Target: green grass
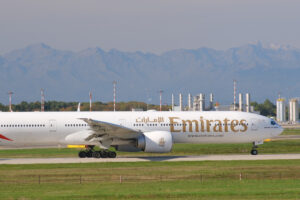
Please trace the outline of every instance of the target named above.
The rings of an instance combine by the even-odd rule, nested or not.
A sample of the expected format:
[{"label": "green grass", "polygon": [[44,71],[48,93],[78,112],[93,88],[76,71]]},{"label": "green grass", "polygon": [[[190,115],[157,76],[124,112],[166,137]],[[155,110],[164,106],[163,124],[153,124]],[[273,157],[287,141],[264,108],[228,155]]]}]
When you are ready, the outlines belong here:
[{"label": "green grass", "polygon": [[79,149],[58,148],[57,148],[36,148],[32,149],[1,149],[0,152],[0,158],[42,158],[61,157],[77,157],[78,155]]},{"label": "green grass", "polygon": [[[1,165],[0,168],[0,199],[165,199],[169,198],[176,199],[295,199],[300,198],[300,160],[275,160],[271,161],[216,161],[194,162],[158,162],[136,163],[101,163],[67,164]],[[122,183],[120,183],[119,176],[122,176]],[[242,175],[242,180],[240,180],[240,172]],[[41,183],[38,182],[40,176]],[[80,185],[80,176],[82,181]]]},{"label": "green grass", "polygon": [[[89,163],[67,164],[41,164],[19,165],[0,165],[0,199],[99,199],[226,199],[300,199],[300,160],[268,160],[266,161],[214,161],[192,162],[148,162],[126,163]],[[229,154],[248,154],[251,148],[251,144],[175,144],[172,152],[167,154],[128,153],[118,152],[118,156],[135,156],[178,155]],[[0,151],[0,158],[19,157],[77,157],[78,149],[52,148],[50,149],[13,149]],[[270,141],[258,147],[261,153],[300,153],[300,140]],[[288,135],[300,134],[300,131],[287,129],[283,134]],[[242,174],[242,180],[239,179]],[[120,176],[122,181],[120,184]]]},{"label": "green grass", "polygon": [[284,130],[281,135],[300,135],[300,129],[284,129]]},{"label": "green grass", "polygon": [[[253,144],[248,143],[244,144],[175,144],[171,153],[158,154],[139,152],[118,152],[118,157],[127,156],[173,156],[196,155],[219,154],[249,154],[249,153]],[[49,148],[47,149],[4,149],[0,150],[0,158],[19,158],[56,157],[76,157],[80,149],[54,148]],[[262,154],[285,153],[300,153],[300,140],[283,140],[281,141],[275,141],[267,142],[259,146],[259,153]]]},{"label": "green grass", "polygon": [[76,185],[64,184],[28,185],[14,185],[4,191],[0,189],[2,199],[58,199],[141,199],[221,199],[274,199],[299,199],[300,195],[299,189],[300,185],[300,180],[286,180],[280,181],[272,180],[260,181],[262,180],[236,181],[225,180],[221,181],[209,181],[202,183],[200,181],[192,180],[183,181],[179,180],[179,181],[160,182],[152,183],[147,182],[142,184],[138,183],[127,183],[123,184],[113,183],[99,183]]}]

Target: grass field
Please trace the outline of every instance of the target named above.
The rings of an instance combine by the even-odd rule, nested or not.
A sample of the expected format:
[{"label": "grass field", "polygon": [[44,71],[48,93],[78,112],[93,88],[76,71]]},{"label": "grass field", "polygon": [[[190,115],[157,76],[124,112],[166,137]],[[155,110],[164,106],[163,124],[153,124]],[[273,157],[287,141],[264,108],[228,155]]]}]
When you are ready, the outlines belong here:
[{"label": "grass field", "polygon": [[[159,162],[115,163],[89,163],[67,164],[42,164],[20,165],[0,165],[0,199],[20,199],[24,200],[31,199],[226,199],[300,199],[300,160],[270,160],[268,161],[213,161],[191,162]],[[252,144],[175,144],[171,153],[163,154],[131,153],[118,152],[118,156],[148,156],[221,154],[249,154]],[[22,149],[0,150],[0,158],[27,157],[77,157],[78,149],[54,148],[47,149]],[[270,141],[258,147],[261,154],[274,153],[300,153],[300,140],[285,140],[281,141]],[[300,134],[300,130],[286,130],[283,135],[295,135]]]},{"label": "grass field", "polygon": [[284,129],[284,130],[281,135],[300,135],[300,129]]},{"label": "grass field", "polygon": [[296,199],[300,198],[300,160],[290,160],[278,161],[217,161],[195,162],[158,162],[136,163],[101,163],[79,164],[54,164],[32,165],[4,165],[0,166],[0,199],[165,199],[169,198],[174,199]]}]

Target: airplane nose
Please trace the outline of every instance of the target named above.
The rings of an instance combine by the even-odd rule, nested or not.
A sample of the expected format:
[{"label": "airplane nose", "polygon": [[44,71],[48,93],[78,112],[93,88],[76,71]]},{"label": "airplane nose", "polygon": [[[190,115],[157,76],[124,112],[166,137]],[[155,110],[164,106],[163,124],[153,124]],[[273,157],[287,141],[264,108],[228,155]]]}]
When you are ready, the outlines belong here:
[{"label": "airplane nose", "polygon": [[280,135],[283,131],[284,129],[279,125],[278,124],[278,128],[275,134],[277,134],[274,136],[276,136]]}]

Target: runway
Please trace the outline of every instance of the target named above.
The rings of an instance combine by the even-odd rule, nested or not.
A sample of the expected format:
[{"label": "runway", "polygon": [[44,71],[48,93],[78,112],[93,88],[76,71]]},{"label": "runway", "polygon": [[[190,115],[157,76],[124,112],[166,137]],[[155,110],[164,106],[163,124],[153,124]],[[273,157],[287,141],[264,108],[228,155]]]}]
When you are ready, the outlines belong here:
[{"label": "runway", "polygon": [[0,159],[0,164],[50,164],[77,163],[94,163],[117,162],[148,162],[152,161],[157,162],[168,162],[191,161],[223,161],[246,160],[281,160],[296,159],[300,159],[300,154],[265,154],[263,155],[255,155],[257,156],[249,155],[212,155],[190,156],[175,156],[153,157],[123,157],[99,159],[93,158],[6,158]]}]

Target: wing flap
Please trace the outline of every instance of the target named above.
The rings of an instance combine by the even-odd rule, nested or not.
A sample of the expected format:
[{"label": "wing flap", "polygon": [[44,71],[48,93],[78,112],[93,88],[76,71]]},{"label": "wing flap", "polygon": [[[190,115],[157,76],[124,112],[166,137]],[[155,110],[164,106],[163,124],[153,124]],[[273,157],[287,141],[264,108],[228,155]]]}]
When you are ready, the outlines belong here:
[{"label": "wing flap", "polygon": [[82,130],[84,131],[80,131],[67,135],[65,138],[65,142],[68,144],[83,144],[88,141],[90,141],[86,139],[90,137],[94,134],[93,131],[89,130]]}]

